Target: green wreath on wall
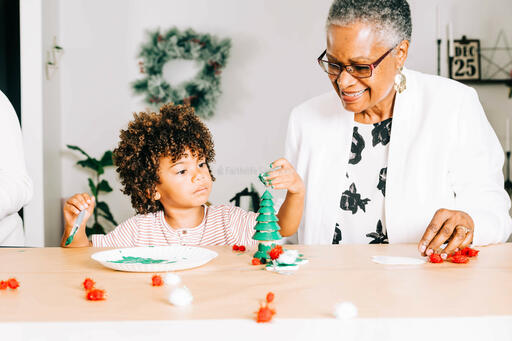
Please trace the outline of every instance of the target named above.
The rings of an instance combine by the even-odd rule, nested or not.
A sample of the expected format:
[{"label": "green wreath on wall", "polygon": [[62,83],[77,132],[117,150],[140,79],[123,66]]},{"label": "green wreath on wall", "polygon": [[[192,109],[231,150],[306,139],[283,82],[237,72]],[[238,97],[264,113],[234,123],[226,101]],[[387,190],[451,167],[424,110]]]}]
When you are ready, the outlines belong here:
[{"label": "green wreath on wall", "polygon": [[[133,82],[132,86],[135,93],[144,95],[145,102],[156,108],[165,103],[172,102],[176,104],[187,104],[193,106],[197,115],[203,118],[208,118],[213,116],[218,97],[221,93],[220,86],[220,76],[228,58],[231,46],[231,39],[220,39],[209,34],[200,34],[190,29],[182,32],[176,28],[172,28],[163,34],[158,30],[148,33],[149,41],[142,45],[138,57],[142,59],[139,63],[139,72],[145,76]],[[192,79],[174,87],[162,76],[163,68],[166,63],[175,59],[195,60],[201,67],[197,75]]]}]

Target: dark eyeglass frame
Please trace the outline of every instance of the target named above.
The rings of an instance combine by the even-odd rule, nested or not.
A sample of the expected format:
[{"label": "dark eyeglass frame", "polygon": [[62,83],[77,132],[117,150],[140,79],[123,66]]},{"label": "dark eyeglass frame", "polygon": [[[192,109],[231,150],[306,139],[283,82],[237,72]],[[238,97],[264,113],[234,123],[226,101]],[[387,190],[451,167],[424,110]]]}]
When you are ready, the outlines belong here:
[{"label": "dark eyeglass frame", "polygon": [[[347,65],[340,63],[335,63],[327,61],[322,59],[326,54],[326,50],[317,58],[317,62],[324,72],[337,78],[340,76],[344,69],[352,76],[359,79],[369,78],[373,75],[373,71],[396,46],[391,48],[378,59],[374,63],[368,64],[359,64],[361,63],[353,64],[347,64]],[[354,67],[370,67],[370,76],[357,76],[353,74]],[[339,69],[339,72],[336,74],[329,73],[324,67],[322,63],[326,63]],[[352,71],[349,70],[350,67]]]}]

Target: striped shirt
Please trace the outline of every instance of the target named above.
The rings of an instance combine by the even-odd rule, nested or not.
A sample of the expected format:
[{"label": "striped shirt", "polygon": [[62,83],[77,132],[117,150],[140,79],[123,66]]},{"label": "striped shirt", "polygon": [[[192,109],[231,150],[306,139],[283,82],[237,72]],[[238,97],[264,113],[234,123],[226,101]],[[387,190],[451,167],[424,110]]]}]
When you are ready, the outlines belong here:
[{"label": "striped shirt", "polygon": [[222,205],[209,207],[204,205],[205,212],[202,222],[198,226],[191,228],[172,228],[165,219],[164,212],[160,211],[143,215],[137,215],[125,221],[119,225],[111,232],[106,235],[92,235],[92,243],[94,247],[128,247],[151,246],[163,246],[175,244],[184,245],[203,245],[207,246],[220,245],[241,245],[248,246],[255,245],[256,241],[252,239],[257,213],[249,212],[234,206]]}]

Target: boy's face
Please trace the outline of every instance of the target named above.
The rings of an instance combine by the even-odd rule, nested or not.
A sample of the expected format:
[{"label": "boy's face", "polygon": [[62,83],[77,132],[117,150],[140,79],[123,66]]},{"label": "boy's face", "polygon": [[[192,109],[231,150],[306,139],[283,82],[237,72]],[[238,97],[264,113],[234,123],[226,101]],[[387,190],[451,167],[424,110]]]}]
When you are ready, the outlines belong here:
[{"label": "boy's face", "polygon": [[160,183],[155,187],[160,196],[160,201],[164,207],[188,208],[200,206],[207,202],[212,188],[212,179],[208,167],[204,158],[199,159],[191,156],[191,154],[188,150],[183,157],[173,163],[171,157],[161,157],[158,172]]}]

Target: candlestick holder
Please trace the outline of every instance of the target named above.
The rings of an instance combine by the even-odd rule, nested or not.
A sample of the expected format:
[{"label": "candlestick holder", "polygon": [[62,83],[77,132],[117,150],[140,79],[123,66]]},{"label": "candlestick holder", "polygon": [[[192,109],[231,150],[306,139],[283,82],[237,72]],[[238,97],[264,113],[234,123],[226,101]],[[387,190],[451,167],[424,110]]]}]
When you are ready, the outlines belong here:
[{"label": "candlestick holder", "polygon": [[505,189],[507,192],[510,197],[512,194],[512,182],[510,179],[510,161],[511,153],[512,152],[508,151],[506,153],[506,179],[504,185]]},{"label": "candlestick holder", "polygon": [[441,75],[441,47],[442,41],[441,39],[437,39],[437,75]]}]

